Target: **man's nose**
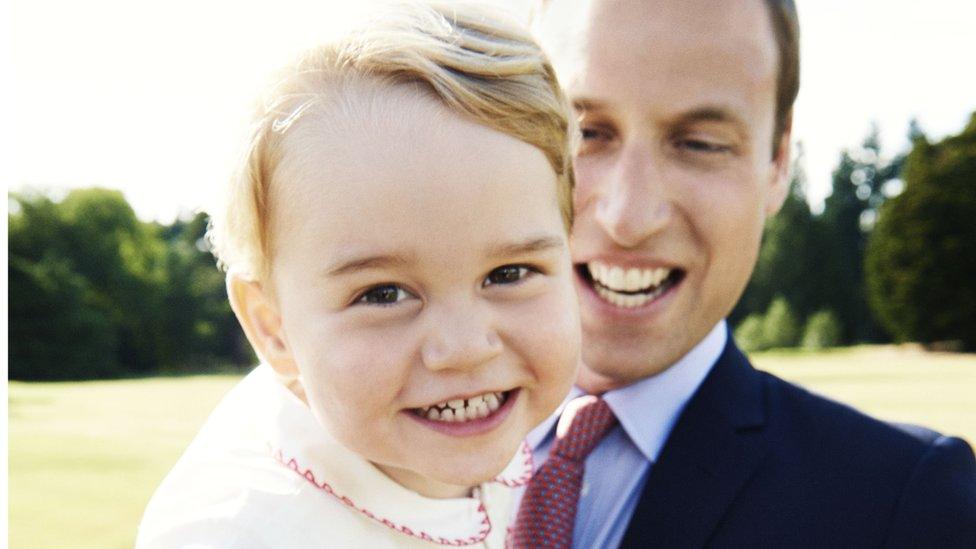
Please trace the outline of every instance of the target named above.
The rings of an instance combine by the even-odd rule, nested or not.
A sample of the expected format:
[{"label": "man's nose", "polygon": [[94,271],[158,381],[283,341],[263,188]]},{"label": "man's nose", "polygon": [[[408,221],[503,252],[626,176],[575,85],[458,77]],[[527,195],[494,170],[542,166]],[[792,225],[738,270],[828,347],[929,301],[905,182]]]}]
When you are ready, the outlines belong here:
[{"label": "man's nose", "polygon": [[476,305],[453,304],[440,306],[430,312],[431,316],[430,330],[423,344],[421,352],[424,366],[432,370],[459,369],[472,369],[488,362],[502,353],[503,347],[500,337],[492,326],[489,312]]},{"label": "man's nose", "polygon": [[629,145],[622,150],[601,188],[595,212],[596,220],[607,234],[619,245],[626,248],[637,247],[648,238],[664,229],[670,220],[673,208],[668,192],[667,185],[662,176],[660,162],[656,161],[646,145],[636,143]]}]

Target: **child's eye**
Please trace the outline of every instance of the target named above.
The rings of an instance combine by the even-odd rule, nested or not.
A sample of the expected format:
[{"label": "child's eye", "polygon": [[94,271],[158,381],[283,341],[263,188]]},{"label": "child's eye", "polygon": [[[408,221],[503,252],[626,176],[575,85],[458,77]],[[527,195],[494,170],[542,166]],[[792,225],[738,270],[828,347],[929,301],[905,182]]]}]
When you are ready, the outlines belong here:
[{"label": "child's eye", "polygon": [[583,127],[580,130],[580,134],[582,139],[587,141],[592,140],[602,139],[606,140],[609,137],[606,131],[601,131],[599,128]]},{"label": "child's eye", "polygon": [[355,302],[373,305],[391,305],[407,298],[412,297],[411,293],[398,286],[390,284],[377,286],[370,289],[363,293]]},{"label": "child's eye", "polygon": [[616,132],[612,128],[601,125],[591,124],[584,124],[580,126],[580,133],[581,141],[580,146],[581,150],[586,151],[611,143],[616,137]]},{"label": "child's eye", "polygon": [[534,273],[540,272],[536,269],[525,265],[507,265],[495,269],[491,271],[484,281],[483,286],[499,284],[514,284],[519,282]]}]

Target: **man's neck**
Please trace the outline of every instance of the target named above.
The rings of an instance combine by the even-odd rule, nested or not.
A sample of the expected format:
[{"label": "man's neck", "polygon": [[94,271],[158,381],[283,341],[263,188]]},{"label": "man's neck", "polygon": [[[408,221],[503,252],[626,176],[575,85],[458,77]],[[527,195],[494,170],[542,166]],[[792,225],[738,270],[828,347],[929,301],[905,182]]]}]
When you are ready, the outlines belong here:
[{"label": "man's neck", "polygon": [[686,353],[673,362],[644,376],[632,378],[610,377],[594,371],[584,365],[580,368],[576,385],[588,394],[601,395],[607,392],[624,387],[648,378],[656,376],[679,364],[695,355],[707,355],[709,364],[716,358],[724,346],[727,327],[724,318]]}]

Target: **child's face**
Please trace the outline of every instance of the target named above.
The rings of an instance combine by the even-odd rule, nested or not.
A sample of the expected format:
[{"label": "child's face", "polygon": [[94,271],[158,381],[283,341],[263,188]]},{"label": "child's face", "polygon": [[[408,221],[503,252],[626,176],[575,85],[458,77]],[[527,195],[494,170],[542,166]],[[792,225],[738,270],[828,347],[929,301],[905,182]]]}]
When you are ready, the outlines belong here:
[{"label": "child's face", "polygon": [[[563,400],[575,375],[579,350],[579,322],[566,234],[557,203],[556,176],[542,153],[530,145],[462,118],[408,89],[391,89],[352,107],[350,114],[304,119],[289,137],[274,205],[272,276],[283,344],[302,376],[306,398],[315,416],[345,445],[371,461],[403,485],[430,496],[446,496],[495,476],[508,463],[524,436]],[[448,405],[453,422],[436,405],[454,400]]]}]

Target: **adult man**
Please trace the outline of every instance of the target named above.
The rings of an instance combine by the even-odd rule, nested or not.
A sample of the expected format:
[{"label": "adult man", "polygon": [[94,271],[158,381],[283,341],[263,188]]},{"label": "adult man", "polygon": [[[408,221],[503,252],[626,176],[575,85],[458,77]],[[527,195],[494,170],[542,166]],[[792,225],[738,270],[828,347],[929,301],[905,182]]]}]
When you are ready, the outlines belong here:
[{"label": "adult man", "polygon": [[[536,27],[579,114],[583,139],[576,163],[577,184],[574,250],[584,329],[583,367],[575,394],[603,395],[580,406],[602,402],[619,424],[597,440],[574,440],[572,453],[552,448],[576,427],[554,418],[533,433],[536,463],[545,461],[552,449],[562,473],[550,474],[544,462],[523,500],[514,534],[517,544],[547,545],[571,535],[575,547],[649,546],[672,547],[976,547],[976,464],[968,444],[920,428],[894,428],[753,369],[731,340],[724,320],[740,296],[755,264],[764,220],[778,211],[787,191],[791,110],[798,88],[798,28],[793,0],[554,0],[544,5]],[[577,517],[571,533],[533,537],[532,531],[560,529],[551,510]],[[581,487],[566,488],[574,458],[585,465]],[[605,430],[590,418],[586,435]],[[565,502],[580,491],[576,512]]]}]

